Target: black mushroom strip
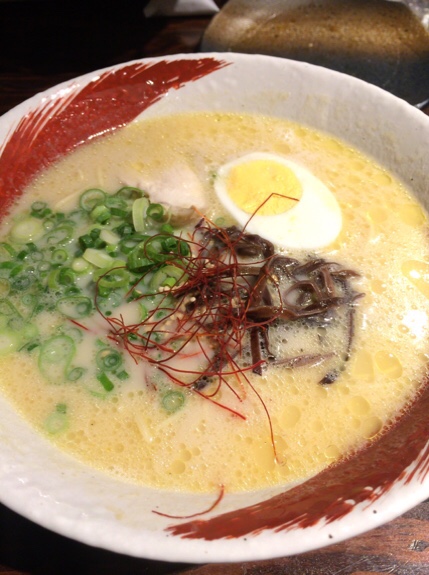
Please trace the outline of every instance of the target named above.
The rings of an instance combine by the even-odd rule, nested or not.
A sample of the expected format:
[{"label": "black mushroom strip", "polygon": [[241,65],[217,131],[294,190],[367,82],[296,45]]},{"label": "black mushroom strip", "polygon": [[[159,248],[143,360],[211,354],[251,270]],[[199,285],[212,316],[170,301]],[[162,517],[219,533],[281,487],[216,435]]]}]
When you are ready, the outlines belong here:
[{"label": "black mushroom strip", "polygon": [[[188,293],[193,296],[191,307],[187,311],[195,314],[196,310],[207,326],[209,320],[216,330],[230,336],[238,328],[248,335],[253,368],[256,374],[262,375],[264,369],[268,364],[295,367],[320,363],[328,359],[337,358],[337,364],[324,375],[318,383],[329,384],[335,381],[350,356],[354,335],[355,301],[364,294],[354,292],[350,281],[359,275],[353,270],[344,269],[339,263],[318,258],[312,258],[302,261],[283,255],[276,254],[272,243],[255,234],[250,234],[235,227],[219,228],[208,226],[203,219],[196,227],[200,235],[202,251],[209,265],[205,271],[205,285],[194,285]],[[291,323],[304,329],[327,330],[341,322],[342,327],[341,348],[329,349],[319,353],[311,350],[288,357],[281,357],[271,347],[270,333]],[[226,347],[214,344],[215,357],[212,361],[220,371],[227,360],[223,356]],[[199,389],[207,384],[207,378],[197,383]],[[203,311],[211,307],[210,321]],[[228,316],[229,324],[221,321]],[[281,352],[287,351],[287,344]]]},{"label": "black mushroom strip", "polygon": [[[251,339],[252,358],[256,366],[255,373],[262,374],[262,360],[265,354],[266,363],[282,364],[294,367],[315,363],[336,354],[342,363],[349,359],[354,335],[354,327],[355,301],[363,295],[353,290],[349,280],[357,276],[355,271],[342,269],[336,262],[330,262],[320,259],[311,259],[304,263],[281,256],[274,256],[262,266],[256,282],[257,288],[253,293],[247,312],[248,317],[262,326],[253,328]],[[275,358],[266,341],[269,341],[268,333],[274,317],[277,322],[300,321],[302,325],[328,326],[338,314],[346,327],[342,350],[333,350],[326,354],[306,354],[289,358]],[[342,368],[341,364],[337,369],[329,371],[321,380],[321,384],[331,384],[338,376]]]}]

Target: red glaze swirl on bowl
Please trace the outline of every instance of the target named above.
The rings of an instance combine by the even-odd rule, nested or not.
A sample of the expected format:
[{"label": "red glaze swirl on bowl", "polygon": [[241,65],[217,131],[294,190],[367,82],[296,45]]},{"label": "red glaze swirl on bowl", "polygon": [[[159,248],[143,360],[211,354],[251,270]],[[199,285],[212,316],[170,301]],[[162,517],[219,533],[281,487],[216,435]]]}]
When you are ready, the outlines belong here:
[{"label": "red glaze swirl on bowl", "polygon": [[[3,146],[0,162],[0,208],[3,214],[28,183],[43,169],[89,139],[100,137],[131,121],[170,90],[177,90],[189,82],[193,82],[226,66],[227,62],[210,57],[148,63],[131,63],[118,70],[105,71],[82,88],[72,83],[49,98],[44,99],[39,107],[28,112],[17,125]],[[427,444],[429,433],[429,420],[427,416],[429,401],[429,390],[426,384],[414,403],[384,435],[369,443],[367,447],[302,484],[266,501],[235,511],[206,519],[202,517],[168,526],[166,530],[171,534],[185,538],[210,540],[241,537],[266,530],[280,531],[295,528],[305,528],[320,522],[330,523],[350,513],[357,504],[373,504],[397,482],[424,481],[429,469],[429,448]]]}]

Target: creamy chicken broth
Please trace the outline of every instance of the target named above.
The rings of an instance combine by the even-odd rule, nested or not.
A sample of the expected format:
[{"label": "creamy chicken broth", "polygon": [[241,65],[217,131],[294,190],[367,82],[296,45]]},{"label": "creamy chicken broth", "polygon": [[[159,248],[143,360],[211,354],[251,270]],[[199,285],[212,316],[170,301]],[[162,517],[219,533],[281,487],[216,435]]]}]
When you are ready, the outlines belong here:
[{"label": "creamy chicken broth", "polygon": [[[275,215],[291,212],[297,204],[309,200],[297,231],[289,220],[269,220],[270,240],[277,255],[298,263],[289,263],[302,291],[290,290],[290,309],[306,307],[314,296],[314,278],[305,263],[332,262],[323,289],[347,302],[307,318],[279,317],[269,327],[269,342],[258,327],[258,347],[261,359],[255,369],[250,327],[239,344],[229,341],[224,351],[232,362],[216,377],[218,344],[206,332],[183,347],[182,337],[167,363],[161,345],[169,329],[189,329],[176,314],[169,325],[158,317],[157,329],[142,328],[156,314],[172,315],[172,304],[160,304],[182,282],[190,280],[138,270],[158,296],[129,302],[122,290],[122,298],[70,318],[70,300],[35,310],[34,299],[18,291],[7,293],[20,270],[6,263],[14,258],[2,255],[0,388],[27,420],[60,448],[88,464],[122,479],[165,489],[215,491],[221,485],[232,492],[303,480],[374,439],[384,431],[415,396],[426,376],[428,354],[428,276],[427,218],[418,202],[394,177],[361,153],[329,136],[283,120],[251,115],[187,114],[138,122],[78,149],[40,175],[15,206],[11,218],[2,224],[2,239],[18,253],[34,240],[18,225],[25,209],[43,223],[48,216],[34,215],[34,205],[73,218],[81,237],[94,227],[117,235],[106,255],[115,259],[120,236],[118,216],[89,218],[89,224],[76,215],[84,190],[101,189],[110,197],[126,185],[147,191],[150,205],[162,205],[173,235],[189,242],[191,254],[209,228],[216,250],[226,253],[230,240],[220,240],[215,234],[250,218],[239,192],[229,193],[233,175],[245,189],[279,158],[286,159],[288,207],[275,208]],[[103,265],[83,257],[87,249],[106,252],[104,248],[78,245],[72,259],[83,259],[88,265],[90,279],[79,268],[69,281],[80,297]],[[145,356],[131,353],[118,331],[138,325],[131,335],[159,338],[154,351]],[[27,325],[24,339],[10,341],[10,304],[16,310],[14,325]],[[194,291],[188,293],[179,312],[200,314]],[[250,318],[259,327],[280,301],[272,294],[271,311],[259,309]],[[260,267],[273,256],[258,254],[239,262]],[[54,235],[51,243],[69,253],[73,244]],[[325,236],[326,228],[314,229],[322,221],[338,227],[335,237]],[[245,229],[249,235],[266,229],[263,218]],[[164,222],[154,219],[150,234],[159,234]],[[191,256],[175,244],[176,261]],[[242,173],[235,170],[235,159],[247,157]],[[52,273],[51,291],[65,286]],[[271,277],[288,274],[281,266],[267,273]],[[147,222],[137,222],[147,236]],[[202,231],[194,231],[204,214]],[[302,226],[308,226],[308,234],[299,234]]]}]

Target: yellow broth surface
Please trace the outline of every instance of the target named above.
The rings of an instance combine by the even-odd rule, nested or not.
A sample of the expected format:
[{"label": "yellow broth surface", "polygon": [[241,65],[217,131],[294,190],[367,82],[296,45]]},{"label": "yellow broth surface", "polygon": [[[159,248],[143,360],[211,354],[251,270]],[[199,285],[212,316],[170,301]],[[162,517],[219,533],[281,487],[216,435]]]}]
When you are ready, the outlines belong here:
[{"label": "yellow broth surface", "polygon": [[[318,384],[324,369],[319,365],[290,368],[269,368],[260,376],[253,374],[239,384],[240,401],[223,386],[215,398],[239,410],[244,420],[189,390],[184,407],[171,415],[162,410],[153,387],[145,382],[145,366],[125,358],[131,376],[106,397],[96,397],[84,384],[48,383],[38,371],[36,354],[15,353],[0,359],[0,388],[26,420],[65,452],[120,479],[165,489],[193,491],[216,491],[221,484],[229,491],[250,490],[302,480],[377,437],[413,399],[426,375],[428,356],[428,332],[429,262],[427,217],[418,203],[398,181],[370,159],[333,138],[289,122],[260,116],[196,113],[141,121],[78,149],[42,174],[30,187],[15,208],[13,215],[40,199],[58,210],[73,209],[82,190],[98,186],[111,193],[124,184],[137,185],[140,177],[152,181],[184,163],[197,175],[207,197],[206,215],[213,220],[222,216],[229,225],[235,221],[219,204],[213,190],[213,175],[221,165],[245,154],[258,151],[281,154],[305,166],[334,192],[342,210],[343,224],[339,238],[327,248],[313,251],[312,255],[335,261],[361,274],[353,282],[354,289],[366,295],[356,302],[355,329],[351,356],[339,378],[329,386]],[[60,433],[48,433],[45,428],[46,419],[58,403],[68,405],[69,425]],[[42,313],[38,321],[41,333],[49,333],[61,320],[56,314]],[[2,235],[7,235],[11,221],[3,222]],[[308,253],[282,251],[286,254],[298,258]],[[82,362],[95,361],[89,354]]]}]

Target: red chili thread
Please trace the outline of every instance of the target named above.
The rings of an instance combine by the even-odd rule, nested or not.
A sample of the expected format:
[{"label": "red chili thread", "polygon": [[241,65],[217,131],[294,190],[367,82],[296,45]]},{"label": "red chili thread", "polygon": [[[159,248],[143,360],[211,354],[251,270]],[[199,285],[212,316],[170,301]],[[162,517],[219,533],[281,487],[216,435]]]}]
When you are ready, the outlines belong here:
[{"label": "red chili thread", "polygon": [[163,517],[180,520],[181,519],[190,519],[210,512],[218,506],[224,496],[225,490],[224,485],[221,485],[219,494],[218,494],[217,498],[211,506],[206,510],[189,515],[185,516],[180,516],[172,515],[154,510],[152,510],[153,513]]},{"label": "red chili thread", "polygon": [[[243,229],[219,227],[195,209],[201,218],[194,231],[187,234],[187,239],[177,238],[187,243],[192,253],[185,256],[172,253],[160,266],[166,264],[175,266],[183,271],[182,280],[177,285],[162,292],[139,295],[135,300],[143,300],[152,296],[161,297],[161,301],[150,310],[147,318],[139,324],[126,324],[122,316],[118,318],[104,315],[95,302],[97,310],[108,323],[110,329],[109,338],[124,348],[137,364],[141,359],[155,366],[175,384],[188,389],[205,399],[241,418],[246,419],[239,411],[216,400],[216,395],[225,385],[240,402],[246,397],[246,388],[251,390],[262,405],[267,417],[274,454],[277,460],[273,429],[270,415],[264,400],[247,376],[247,372],[267,363],[263,358],[249,366],[239,364],[235,358],[243,356],[244,339],[253,328],[264,329],[279,318],[283,312],[281,287],[267,264],[275,254],[271,244],[261,238],[258,247],[262,256],[246,264],[239,260],[237,247],[244,238],[255,237],[245,231],[252,218],[274,196],[283,197],[299,202],[297,198],[272,193],[250,217]],[[252,320],[248,315],[249,310],[266,284],[266,277],[270,280],[271,289],[275,292],[280,303],[277,307],[270,305],[270,314],[264,319]],[[168,364],[174,358],[197,357],[200,353],[206,364],[203,370],[183,369]],[[137,287],[154,268],[141,275],[126,295],[131,297]],[[197,345],[197,351],[186,352],[187,347],[193,343]],[[156,234],[150,242],[163,234]],[[190,380],[185,381],[182,376],[187,376]]]},{"label": "red chili thread", "polygon": [[[245,337],[249,329],[256,324],[245,316],[253,291],[258,288],[244,275],[240,273],[241,264],[235,251],[235,246],[245,235],[244,229],[233,241],[225,230],[202,216],[199,224],[186,240],[192,251],[190,256],[173,255],[167,263],[183,269],[185,281],[165,292],[140,295],[136,300],[143,300],[151,296],[162,296],[161,301],[151,310],[144,322],[136,324],[126,324],[122,316],[114,317],[105,316],[96,303],[96,308],[109,325],[109,338],[122,346],[137,364],[141,359],[155,366],[176,385],[190,389],[201,397],[243,419],[247,418],[237,410],[215,399],[222,386],[226,386],[239,401],[243,401],[246,393],[243,383],[247,384],[262,404],[268,419],[272,444],[275,452],[272,427],[268,410],[261,396],[250,383],[245,373],[254,369],[256,365],[240,366],[233,358],[242,356]],[[184,351],[192,343],[196,343],[206,364],[203,370],[182,369],[167,364],[174,358],[184,358]],[[219,250],[210,245],[215,239],[215,234],[220,237],[225,249]],[[131,296],[133,291],[152,270],[142,274],[126,295]],[[210,380],[209,389],[198,388],[198,383],[204,380]],[[191,296],[198,305],[186,307]],[[152,351],[163,353],[161,358],[154,359]],[[162,341],[154,341],[154,334],[162,335]],[[180,375],[191,376],[191,381],[183,381]],[[263,264],[265,260],[251,262],[254,266]],[[168,329],[168,320],[173,320],[174,328]],[[163,318],[156,319],[158,312],[163,312]],[[174,349],[171,344],[179,341],[180,345]],[[232,385],[231,376],[237,385]],[[174,296],[173,304],[168,302]],[[146,332],[140,331],[143,325]]]},{"label": "red chili thread", "polygon": [[89,331],[88,327],[85,326],[76,321],[76,320],[69,318],[69,321],[74,324],[78,327],[86,331]]}]

